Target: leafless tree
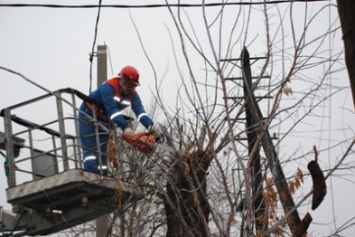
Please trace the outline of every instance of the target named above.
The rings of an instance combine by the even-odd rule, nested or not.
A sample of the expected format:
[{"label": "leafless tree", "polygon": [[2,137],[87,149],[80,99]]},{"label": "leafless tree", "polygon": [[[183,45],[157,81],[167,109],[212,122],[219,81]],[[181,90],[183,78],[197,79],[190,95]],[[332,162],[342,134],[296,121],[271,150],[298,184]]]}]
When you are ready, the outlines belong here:
[{"label": "leafless tree", "polygon": [[[144,196],[124,209],[116,211],[113,215],[110,236],[305,236],[307,232],[317,234],[313,229],[309,205],[316,212],[327,191],[326,183],[341,167],[350,169],[346,161],[353,152],[354,140],[346,127],[343,136],[325,145],[321,138],[327,131],[320,124],[324,123],[324,107],[331,107],[335,98],[348,91],[348,85],[338,83],[336,79],[344,70],[344,54],[342,48],[333,47],[330,40],[339,37],[339,20],[329,18],[329,13],[337,7],[326,3],[296,3],[222,6],[210,8],[203,6],[192,14],[189,9],[170,7],[167,1],[169,13],[176,28],[168,28],[175,56],[177,75],[175,79],[179,84],[175,99],[175,108],[167,107],[165,98],[160,93],[160,79],[156,77],[156,99],[157,111],[164,115],[160,126],[166,138],[166,143],[173,151],[158,150],[150,157],[126,150],[119,156],[131,164],[122,170],[135,171],[124,178],[140,187]],[[350,220],[326,235],[339,234],[351,225],[352,216]],[[315,134],[319,138],[308,145],[305,134]],[[337,161],[327,164],[326,154],[342,157]],[[259,56],[253,58],[248,52]],[[247,78],[252,79],[252,83],[248,84]]]}]

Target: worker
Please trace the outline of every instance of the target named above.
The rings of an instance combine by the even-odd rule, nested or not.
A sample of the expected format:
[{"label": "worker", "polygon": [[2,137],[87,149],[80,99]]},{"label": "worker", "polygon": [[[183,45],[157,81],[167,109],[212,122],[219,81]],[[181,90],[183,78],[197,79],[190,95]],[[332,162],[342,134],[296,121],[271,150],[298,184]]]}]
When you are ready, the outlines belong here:
[{"label": "worker", "polygon": [[[101,129],[99,132],[99,146],[96,142],[93,111],[95,112],[98,121],[102,124],[109,128],[112,124],[122,130],[123,135],[128,136],[132,136],[136,133],[129,125],[121,111],[130,105],[140,123],[153,135],[157,135],[158,131],[157,127],[147,113],[146,113],[136,89],[139,84],[139,73],[135,67],[131,66],[124,66],[118,75],[109,79],[96,89],[90,93],[89,97],[96,102],[97,106],[94,107],[91,103],[85,101],[81,104],[79,114],[79,132],[80,140],[83,151],[83,158],[84,170],[96,173],[108,175],[107,150],[109,134]],[[100,169],[98,152],[101,151],[102,165]]]}]

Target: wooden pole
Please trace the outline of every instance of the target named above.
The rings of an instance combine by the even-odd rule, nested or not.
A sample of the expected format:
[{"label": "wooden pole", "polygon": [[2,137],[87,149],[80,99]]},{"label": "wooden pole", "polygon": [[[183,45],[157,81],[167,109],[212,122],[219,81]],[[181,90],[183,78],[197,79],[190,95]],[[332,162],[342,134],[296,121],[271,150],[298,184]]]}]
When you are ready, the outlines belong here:
[{"label": "wooden pole", "polygon": [[[246,48],[244,48],[242,54],[242,68],[243,72],[244,84],[247,85],[248,101],[248,106],[250,106],[250,110],[251,116],[254,122],[257,126],[256,131],[262,138],[261,139],[262,146],[266,156],[268,165],[272,172],[274,182],[280,198],[280,201],[283,207],[285,215],[289,214],[288,224],[291,231],[295,236],[297,228],[301,221],[298,213],[297,209],[294,209],[295,206],[292,196],[288,190],[288,185],[282,168],[270,135],[268,131],[267,127],[263,126],[262,119],[262,114],[257,102],[255,96],[251,87],[249,87],[251,80],[251,70],[250,65],[249,54]],[[290,213],[293,208],[294,210]]]},{"label": "wooden pole", "polygon": [[[107,46],[105,45],[100,46],[100,44],[97,48],[97,59],[98,57],[97,66],[97,86],[101,85],[103,82],[107,80]],[[105,214],[96,220],[96,236],[98,237],[102,237],[107,236],[109,227],[109,214]]]},{"label": "wooden pole", "polygon": [[251,160],[250,165],[252,190],[253,196],[252,200],[252,204],[254,208],[254,214],[256,222],[255,224],[256,232],[261,233],[263,229],[267,228],[268,223],[263,223],[263,218],[265,210],[265,204],[264,206],[262,191],[263,193],[263,180],[261,167],[260,154],[260,147],[256,143],[258,135],[258,126],[252,118],[251,111],[251,107],[249,97],[249,90],[252,86],[252,80],[251,75],[248,75],[246,79],[248,79],[243,81],[243,87],[244,95],[246,103],[245,111],[246,117],[246,130],[248,143],[249,159]]}]

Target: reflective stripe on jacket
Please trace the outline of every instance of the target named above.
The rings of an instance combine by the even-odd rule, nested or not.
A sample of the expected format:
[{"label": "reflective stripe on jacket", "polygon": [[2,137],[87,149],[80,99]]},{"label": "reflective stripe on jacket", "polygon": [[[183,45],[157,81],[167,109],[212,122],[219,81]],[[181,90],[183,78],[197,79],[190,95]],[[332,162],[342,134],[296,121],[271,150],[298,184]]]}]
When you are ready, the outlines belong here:
[{"label": "reflective stripe on jacket", "polygon": [[91,98],[96,101],[100,104],[102,104],[108,117],[120,127],[124,129],[128,126],[127,122],[119,115],[122,115],[122,110],[129,106],[130,106],[138,119],[146,128],[150,127],[153,123],[149,116],[146,113],[143,106],[140,98],[135,89],[131,94],[125,95],[122,92],[122,88],[120,88],[119,77],[113,77],[106,81],[94,91],[90,95]]}]

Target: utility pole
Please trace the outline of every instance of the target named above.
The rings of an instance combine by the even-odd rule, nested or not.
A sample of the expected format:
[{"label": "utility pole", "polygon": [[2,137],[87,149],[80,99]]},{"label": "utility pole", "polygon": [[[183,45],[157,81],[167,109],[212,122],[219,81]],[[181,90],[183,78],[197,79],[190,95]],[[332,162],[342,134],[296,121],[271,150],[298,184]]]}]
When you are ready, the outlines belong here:
[{"label": "utility pole", "polygon": [[97,55],[98,59],[97,66],[97,86],[98,86],[107,80],[107,46],[105,45],[98,45],[97,48]]},{"label": "utility pole", "polygon": [[[293,236],[302,236],[307,229],[309,224],[313,220],[308,213],[305,218],[301,223],[298,211],[294,202],[292,195],[288,190],[288,185],[277,153],[272,140],[276,138],[271,136],[268,130],[268,127],[264,127],[264,121],[262,113],[258,104],[258,99],[266,99],[271,97],[265,96],[258,97],[254,95],[254,90],[252,80],[253,79],[250,60],[249,53],[245,46],[240,59],[234,59],[222,60],[225,61],[230,61],[234,60],[241,61],[242,77],[238,77],[226,78],[226,80],[243,80],[244,97],[228,97],[228,99],[236,99],[245,100],[246,126],[247,137],[249,154],[251,161],[252,193],[253,192],[252,204],[255,210],[254,217],[256,221],[255,225],[256,231],[262,232],[264,230],[268,229],[268,223],[263,222],[264,210],[261,190],[263,190],[263,180],[261,172],[261,166],[259,150],[263,148],[266,158],[268,168],[271,170],[274,181],[285,215],[289,215],[287,222]],[[301,229],[303,222],[308,225],[305,228]],[[263,59],[263,57],[252,58],[255,60]],[[263,76],[260,78],[269,78],[269,76]],[[258,147],[259,142],[261,146]],[[270,236],[268,234],[264,236]]]},{"label": "utility pole", "polygon": [[250,85],[252,85],[251,80],[251,70],[250,66],[249,53],[245,47],[242,53],[242,68],[245,90],[248,94],[247,102],[252,121],[256,125],[255,130],[261,139],[261,144],[265,153],[265,154],[269,168],[271,169],[274,180],[275,185],[278,192],[280,201],[283,207],[285,215],[290,212],[290,218],[288,218],[288,224],[291,231],[293,235],[298,236],[296,233],[297,229],[301,222],[299,215],[291,194],[288,190],[288,185],[277,153],[275,148],[273,144],[271,135],[270,135],[267,126],[265,129],[262,125],[262,114]]},{"label": "utility pole", "polygon": [[[101,85],[103,82],[107,80],[107,46],[105,45],[98,45],[97,48],[97,86]],[[105,214],[97,219],[96,222],[96,236],[99,237],[107,236],[108,229],[109,215],[110,214]]]}]

